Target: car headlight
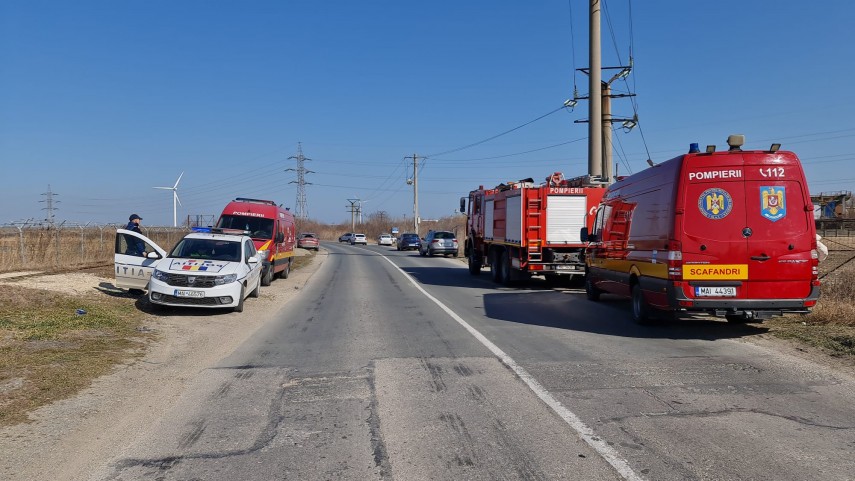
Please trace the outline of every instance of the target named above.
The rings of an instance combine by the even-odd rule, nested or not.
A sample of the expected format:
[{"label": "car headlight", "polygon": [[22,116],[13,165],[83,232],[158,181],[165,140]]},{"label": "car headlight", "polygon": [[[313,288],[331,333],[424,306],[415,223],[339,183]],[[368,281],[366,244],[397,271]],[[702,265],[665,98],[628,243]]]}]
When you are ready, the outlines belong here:
[{"label": "car headlight", "polygon": [[169,275],[167,272],[162,271],[155,269],[152,274],[152,277],[159,281],[166,282],[168,281]]},{"label": "car headlight", "polygon": [[217,276],[214,281],[215,285],[222,285],[231,283],[236,281],[237,279],[237,274],[230,274],[222,276]]}]

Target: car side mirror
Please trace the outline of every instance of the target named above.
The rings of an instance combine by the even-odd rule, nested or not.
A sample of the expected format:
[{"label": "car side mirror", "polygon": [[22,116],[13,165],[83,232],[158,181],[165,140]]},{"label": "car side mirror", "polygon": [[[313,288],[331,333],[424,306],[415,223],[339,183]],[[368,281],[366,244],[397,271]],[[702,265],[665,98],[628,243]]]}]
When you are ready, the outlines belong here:
[{"label": "car side mirror", "polygon": [[146,256],[147,258],[152,259],[160,259],[161,257],[157,252],[153,251],[154,252],[149,252]]},{"label": "car side mirror", "polygon": [[276,243],[280,243],[284,242],[284,233],[278,231],[275,237],[275,241]]},{"label": "car side mirror", "polygon": [[251,264],[255,264],[259,262],[259,261],[258,257],[254,256],[252,256],[247,259],[247,262]]},{"label": "car side mirror", "polygon": [[465,208],[466,204],[466,197],[461,197],[460,200],[460,205],[459,210],[461,213],[465,213],[466,212]]}]

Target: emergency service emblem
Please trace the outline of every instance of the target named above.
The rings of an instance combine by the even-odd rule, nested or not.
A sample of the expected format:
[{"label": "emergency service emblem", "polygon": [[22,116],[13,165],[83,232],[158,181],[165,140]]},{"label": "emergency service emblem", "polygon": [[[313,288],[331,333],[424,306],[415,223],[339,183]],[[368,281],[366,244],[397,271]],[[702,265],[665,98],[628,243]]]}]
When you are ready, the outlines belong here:
[{"label": "emergency service emblem", "polygon": [[731,195],[726,191],[720,188],[711,188],[702,192],[698,201],[698,206],[701,213],[706,217],[715,220],[719,220],[729,215],[733,207],[733,203]]},{"label": "emergency service emblem", "polygon": [[786,214],[785,186],[765,186],[761,188],[761,215],[766,218],[774,222],[784,218]]}]

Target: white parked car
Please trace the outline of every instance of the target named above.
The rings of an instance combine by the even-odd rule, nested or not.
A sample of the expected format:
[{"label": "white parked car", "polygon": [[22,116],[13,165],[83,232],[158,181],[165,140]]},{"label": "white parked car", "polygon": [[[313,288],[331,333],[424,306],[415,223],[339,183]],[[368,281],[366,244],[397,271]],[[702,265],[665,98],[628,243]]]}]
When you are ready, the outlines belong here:
[{"label": "white parked car", "polygon": [[251,239],[245,232],[227,229],[210,229],[206,232],[193,232],[187,235],[168,253],[145,236],[128,230],[118,229],[115,256],[116,286],[133,289],[147,289],[150,302],[154,305],[187,306],[213,308],[230,308],[237,312],[243,311],[245,297],[258,297],[260,291],[262,264]]},{"label": "white parked car", "polygon": [[394,238],[389,234],[381,234],[378,238],[378,245],[383,245],[392,246],[394,242]]},{"label": "white parked car", "polygon": [[357,233],[353,233],[350,238],[349,241],[351,245],[361,244],[366,245],[367,245],[367,240],[365,234]]}]

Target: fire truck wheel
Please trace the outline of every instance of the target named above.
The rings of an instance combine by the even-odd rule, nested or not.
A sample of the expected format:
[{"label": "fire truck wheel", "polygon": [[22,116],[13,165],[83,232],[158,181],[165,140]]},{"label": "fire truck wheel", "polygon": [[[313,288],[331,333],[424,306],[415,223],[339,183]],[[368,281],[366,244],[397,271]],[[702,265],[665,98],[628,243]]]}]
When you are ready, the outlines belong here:
[{"label": "fire truck wheel", "polygon": [[650,323],[650,317],[649,308],[644,300],[642,290],[639,284],[637,283],[632,286],[632,311],[633,319],[637,324],[646,325]]},{"label": "fire truck wheel", "polygon": [[585,277],[585,287],[586,295],[587,299],[595,302],[600,300],[600,296],[602,292],[601,290],[594,286],[593,282],[587,274]]},{"label": "fire truck wheel", "polygon": [[500,277],[499,273],[500,267],[500,263],[501,255],[492,255],[492,261],[490,267],[491,279],[496,283],[500,283]]},{"label": "fire truck wheel", "polygon": [[500,267],[499,271],[500,279],[500,283],[505,286],[509,286],[512,284],[511,277],[511,264],[509,255],[506,253],[500,256]]},{"label": "fire truck wheel", "polygon": [[272,265],[262,272],[261,286],[270,286],[272,281],[273,276],[272,273],[273,268]]},{"label": "fire truck wheel", "polygon": [[472,275],[479,275],[481,270],[481,264],[480,259],[478,259],[477,255],[474,250],[470,249],[468,260],[469,273]]}]

